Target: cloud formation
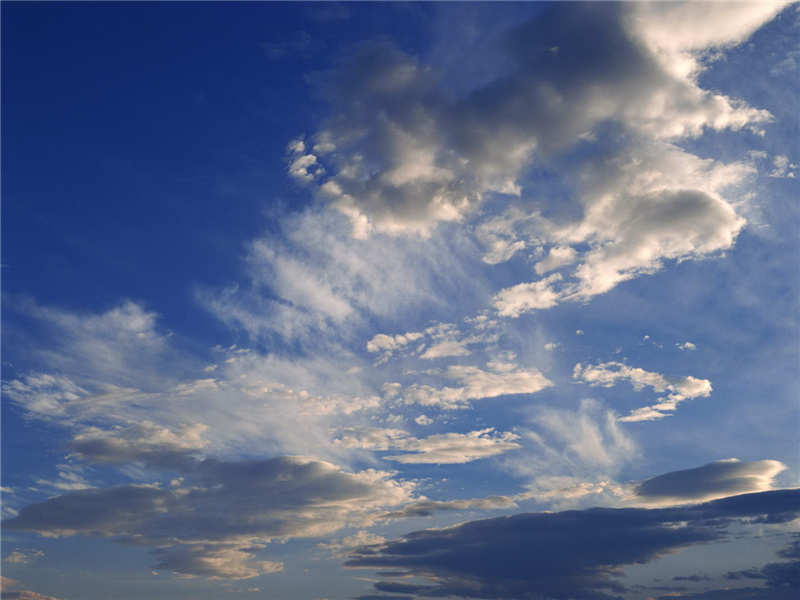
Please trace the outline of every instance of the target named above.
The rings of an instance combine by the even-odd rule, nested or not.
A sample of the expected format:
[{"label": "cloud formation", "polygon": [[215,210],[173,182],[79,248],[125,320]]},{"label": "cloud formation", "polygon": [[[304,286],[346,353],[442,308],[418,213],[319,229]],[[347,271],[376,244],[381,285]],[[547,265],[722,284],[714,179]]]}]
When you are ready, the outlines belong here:
[{"label": "cloud formation", "polygon": [[[610,599],[625,591],[625,587],[616,577],[621,566],[650,562],[685,547],[726,539],[728,527],[753,520],[771,523],[784,523],[798,518],[800,494],[797,490],[781,490],[738,496],[683,508],[657,509],[595,509],[552,513],[529,513],[470,522],[444,529],[432,529],[411,533],[376,548],[366,548],[353,554],[345,566],[385,570],[392,569],[427,579],[433,584],[403,591],[428,596],[460,596],[474,598],[551,598],[559,600],[578,599]],[[376,589],[391,591],[377,583]]]},{"label": "cloud formation", "polygon": [[263,460],[222,461],[209,459],[185,465],[180,477],[167,487],[155,484],[126,485],[72,492],[23,508],[17,516],[2,523],[7,530],[31,531],[50,537],[78,535],[105,537],[124,543],[154,547],[159,569],[168,569],[180,574],[240,579],[281,569],[279,564],[252,560],[259,550],[272,540],[325,535],[381,509],[402,504],[411,499],[410,486],[393,481],[388,473],[372,470],[348,473],[329,463],[308,458],[285,456]]},{"label": "cloud formation", "polygon": [[634,492],[637,499],[646,503],[661,504],[670,504],[690,502],[702,502],[735,495],[771,490],[774,476],[786,469],[785,464],[772,460],[742,462],[736,459],[727,459],[713,462],[700,467],[667,473],[641,482],[635,487]]},{"label": "cloud formation", "polygon": [[661,399],[654,405],[634,410],[620,421],[640,421],[661,419],[675,411],[679,403],[689,399],[709,396],[712,390],[710,381],[689,376],[680,378],[670,377],[632,367],[620,362],[606,362],[594,366],[578,364],[574,367],[573,378],[581,382],[594,386],[611,387],[620,381],[628,381],[637,392],[649,387],[659,393],[670,392],[667,396]]},{"label": "cloud formation", "polygon": [[[495,295],[494,306],[500,316],[516,317],[525,312],[549,308],[563,301],[585,301],[633,277],[658,271],[669,260],[701,259],[730,249],[746,222],[733,208],[736,190],[754,171],[745,162],[725,164],[699,158],[676,145],[710,130],[756,131],[773,117],[767,112],[699,86],[707,54],[739,44],[784,7],[780,2],[749,9],[719,3],[709,10],[682,3],[665,10],[632,4],[556,3],[506,33],[503,46],[507,67],[486,82],[459,95],[446,87],[436,69],[386,43],[368,43],[340,57],[336,67],[316,79],[331,105],[331,115],[307,141],[292,142],[290,174],[349,219],[355,236],[362,239],[377,233],[430,235],[437,223],[473,222],[486,250],[483,260],[489,265],[505,262],[522,251],[540,259],[533,268],[541,279],[510,286]],[[528,189],[527,173],[538,168],[570,182],[568,192],[582,217],[569,220],[557,215],[564,200],[537,199],[537,210],[519,209],[534,191]],[[488,199],[504,198],[508,207],[482,214],[475,210]],[[692,24],[712,16],[719,29],[713,33]]]},{"label": "cloud formation", "polygon": [[408,404],[417,404],[425,406],[434,406],[441,409],[456,409],[468,407],[471,400],[500,397],[506,395],[533,394],[554,384],[536,369],[518,369],[513,365],[505,363],[489,364],[489,371],[474,366],[454,365],[447,367],[443,374],[444,378],[460,382],[462,387],[437,387],[421,384],[413,384],[402,391],[403,401]]},{"label": "cloud formation", "polygon": [[457,433],[439,434],[420,439],[411,436],[403,430],[389,429],[365,428],[363,429],[346,431],[344,436],[338,439],[337,443],[349,448],[360,448],[374,450],[400,450],[409,453],[397,455],[385,456],[385,459],[407,464],[461,464],[502,454],[522,447],[514,441],[520,437],[510,432],[494,433],[493,427],[461,434]]}]

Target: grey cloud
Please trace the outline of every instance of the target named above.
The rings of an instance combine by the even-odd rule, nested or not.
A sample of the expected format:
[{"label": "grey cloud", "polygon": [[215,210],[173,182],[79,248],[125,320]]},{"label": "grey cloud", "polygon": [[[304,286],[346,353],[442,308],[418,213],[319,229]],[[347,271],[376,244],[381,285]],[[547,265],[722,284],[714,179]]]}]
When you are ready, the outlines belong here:
[{"label": "grey cloud", "polygon": [[725,539],[728,525],[743,522],[783,523],[797,518],[800,511],[800,490],[780,490],[739,496],[682,508],[656,509],[594,509],[553,513],[527,513],[466,523],[446,529],[432,529],[410,533],[379,548],[365,548],[354,553],[345,566],[357,568],[398,569],[426,578],[433,584],[424,596],[459,596],[479,598],[559,599],[606,600],[626,590],[621,583],[613,579],[623,565],[646,563],[684,547]]},{"label": "grey cloud", "polygon": [[117,426],[110,430],[106,430],[95,427],[84,428],[80,434],[76,435],[68,448],[86,461],[97,463],[123,463],[141,460],[156,466],[166,466],[179,464],[187,455],[203,448],[205,442],[201,437],[207,426],[198,424],[177,428],[174,432],[148,421],[126,427]]},{"label": "grey cloud", "polygon": [[[798,596],[797,590],[789,588],[768,588],[747,587],[743,588],[730,588],[711,590],[698,593],[685,593],[680,596],[681,600],[796,600]],[[668,594],[663,596],[658,596],[656,600],[675,600],[674,594]]]},{"label": "grey cloud", "polygon": [[744,462],[733,459],[713,462],[700,467],[667,473],[644,481],[635,487],[634,492],[637,498],[645,502],[661,503],[692,502],[704,501],[741,494],[769,490],[776,475],[787,468],[778,461],[769,460]]},{"label": "grey cloud", "polygon": [[324,535],[340,528],[349,522],[410,500],[409,488],[391,480],[387,473],[372,470],[349,474],[328,463],[304,457],[278,457],[272,459],[228,462],[209,459],[184,465],[183,479],[166,488],[153,485],[128,485],[74,492],[23,508],[16,517],[2,522],[8,530],[33,531],[45,536],[85,535],[110,538],[123,543],[155,547],[160,567],[184,574],[244,579],[279,567],[275,564],[252,561],[259,547],[271,540]]},{"label": "grey cloud", "polygon": [[412,503],[406,506],[401,510],[383,514],[377,518],[383,520],[418,517],[428,517],[440,511],[476,509],[482,510],[501,509],[516,507],[516,500],[527,499],[527,494],[515,497],[501,496],[490,496],[486,498],[482,498],[463,500],[439,501],[426,500]]},{"label": "grey cloud", "polygon": [[[527,168],[593,137],[605,123],[614,122],[652,139],[671,139],[698,135],[705,128],[739,128],[751,122],[764,122],[769,115],[699,88],[692,74],[699,66],[687,55],[677,57],[694,66],[682,74],[673,65],[677,50],[651,47],[646,39],[647,28],[631,14],[637,10],[625,4],[571,3],[552,5],[507,34],[507,50],[516,67],[460,99],[446,93],[435,70],[389,46],[373,45],[352,53],[331,72],[321,78],[333,107],[332,116],[316,135],[313,153],[331,175],[319,185],[318,192],[351,218],[357,233],[366,234],[373,226],[386,231],[425,230],[438,221],[460,221],[489,192],[520,195],[520,179]],[[754,22],[763,23],[766,17],[753,15]]]}]

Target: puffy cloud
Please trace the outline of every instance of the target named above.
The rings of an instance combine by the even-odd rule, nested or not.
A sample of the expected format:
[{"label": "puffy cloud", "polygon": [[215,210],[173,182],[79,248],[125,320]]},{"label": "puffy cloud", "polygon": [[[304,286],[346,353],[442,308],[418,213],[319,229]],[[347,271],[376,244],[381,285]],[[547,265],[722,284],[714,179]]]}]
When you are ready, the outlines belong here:
[{"label": "puffy cloud", "polygon": [[610,599],[625,591],[624,584],[613,578],[622,566],[650,562],[685,547],[726,539],[728,526],[753,520],[774,523],[786,522],[798,518],[799,490],[780,490],[739,496],[683,508],[657,509],[594,509],[551,513],[528,513],[464,523],[450,528],[418,531],[388,542],[378,549],[368,548],[355,552],[345,566],[359,568],[392,569],[428,579],[432,584],[423,593],[427,596],[458,596],[478,598],[497,598]]},{"label": "puffy cloud", "polygon": [[182,471],[183,479],[168,488],[152,485],[128,485],[72,492],[23,508],[17,516],[3,522],[8,530],[33,531],[45,536],[87,535],[113,538],[124,543],[154,546],[160,567],[184,574],[238,579],[276,570],[280,565],[251,560],[260,548],[271,540],[325,535],[378,511],[410,500],[410,487],[391,480],[388,473],[370,470],[350,474],[329,463],[308,458],[284,456],[271,459],[226,462],[213,459],[185,463]]},{"label": "puffy cloud", "polygon": [[536,282],[519,284],[501,291],[493,298],[493,305],[500,316],[517,317],[522,313],[534,310],[550,308],[556,305],[562,296],[552,288],[553,284],[563,279],[562,274],[556,273],[546,278]]},{"label": "puffy cloud", "polygon": [[414,384],[403,391],[403,401],[408,404],[419,404],[427,406],[435,406],[442,409],[455,409],[468,407],[469,400],[499,397],[504,395],[525,394],[532,394],[554,384],[535,369],[518,369],[510,365],[499,364],[494,366],[492,371],[485,371],[477,367],[457,365],[449,366],[444,373],[444,377],[458,381],[463,384],[462,387],[450,387],[436,388],[428,385]]},{"label": "puffy cloud", "polygon": [[742,462],[736,459],[727,459],[713,462],[700,467],[668,473],[640,482],[634,489],[637,500],[647,503],[660,504],[665,503],[670,504],[686,502],[701,502],[736,495],[770,490],[775,476],[787,468],[784,464],[773,460]]},{"label": "puffy cloud", "polygon": [[[700,87],[696,76],[702,67],[698,52],[740,42],[778,12],[782,5],[743,11],[722,3],[710,10],[721,29],[713,32],[694,25],[680,29],[686,33],[672,38],[676,23],[693,22],[703,10],[682,6],[667,10],[624,5],[571,4],[551,6],[507,33],[506,47],[512,68],[460,97],[446,91],[434,69],[388,45],[367,45],[342,58],[336,68],[319,79],[332,105],[332,114],[313,137],[312,154],[301,155],[306,164],[323,164],[328,176],[316,184],[316,192],[351,219],[357,236],[375,231],[428,233],[434,223],[461,220],[491,192],[519,196],[525,171],[558,153],[595,139],[609,123],[616,123],[641,140],[672,140],[699,135],[705,129],[737,129],[769,120],[769,114]],[[502,262],[527,246],[525,241],[486,230],[489,251],[484,260],[491,265]],[[563,266],[570,257],[558,251],[551,260]]]},{"label": "puffy cloud", "polygon": [[667,416],[676,409],[677,405],[684,400],[709,396],[712,390],[710,381],[689,376],[680,378],[669,377],[653,372],[631,367],[619,362],[599,363],[595,366],[579,364],[575,366],[573,377],[577,380],[593,386],[611,387],[619,381],[628,381],[637,392],[649,386],[658,393],[670,392],[665,398],[661,398],[657,404],[632,411],[630,415],[619,420],[624,421],[638,421],[659,419]]},{"label": "puffy cloud", "polygon": [[514,441],[520,437],[510,432],[494,433],[492,428],[469,432],[464,434],[450,433],[433,435],[426,438],[416,438],[401,430],[388,429],[365,428],[346,432],[337,442],[345,447],[378,450],[401,450],[410,453],[383,457],[387,459],[407,464],[460,464],[499,455],[521,447]]}]

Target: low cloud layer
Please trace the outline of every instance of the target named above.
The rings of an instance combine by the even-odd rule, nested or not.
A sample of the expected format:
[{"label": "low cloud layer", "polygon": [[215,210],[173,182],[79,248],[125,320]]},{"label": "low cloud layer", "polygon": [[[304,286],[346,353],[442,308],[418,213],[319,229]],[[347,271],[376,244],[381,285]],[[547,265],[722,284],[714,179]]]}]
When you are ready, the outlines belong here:
[{"label": "low cloud layer", "polygon": [[410,500],[410,488],[391,480],[388,473],[370,470],[350,474],[329,463],[303,457],[279,457],[273,459],[227,462],[208,459],[183,466],[182,476],[168,485],[125,485],[69,493],[23,508],[15,518],[4,521],[3,526],[9,530],[36,532],[49,537],[80,535],[111,538],[119,542],[154,547],[159,569],[168,569],[180,574],[241,579],[281,569],[279,564],[252,560],[269,541],[325,535],[383,508],[399,505]]},{"label": "low cloud layer", "polygon": [[[417,531],[378,547],[367,547],[353,554],[346,566],[381,570],[396,569],[405,574],[419,576],[429,580],[431,585],[410,586],[396,592],[438,597],[451,595],[473,598],[551,598],[559,600],[610,599],[625,591],[625,585],[617,578],[621,566],[650,562],[685,547],[726,539],[728,527],[746,522],[784,523],[797,518],[800,511],[800,491],[780,490],[738,496],[683,508],[655,509],[595,509],[552,513],[523,514],[465,523],[451,528]],[[375,585],[377,590],[392,591],[392,583]]]}]

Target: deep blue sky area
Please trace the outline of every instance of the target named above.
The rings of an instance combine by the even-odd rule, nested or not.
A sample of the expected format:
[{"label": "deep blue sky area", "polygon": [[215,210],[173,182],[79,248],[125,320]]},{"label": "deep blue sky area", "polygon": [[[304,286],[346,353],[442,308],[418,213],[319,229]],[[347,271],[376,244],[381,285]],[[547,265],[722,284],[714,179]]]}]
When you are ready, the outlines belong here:
[{"label": "deep blue sky area", "polygon": [[800,4],[788,2],[5,2],[0,3],[2,366],[1,595],[10,600],[417,600],[431,597],[494,600],[796,600],[800,550],[800,251],[800,119]]}]

